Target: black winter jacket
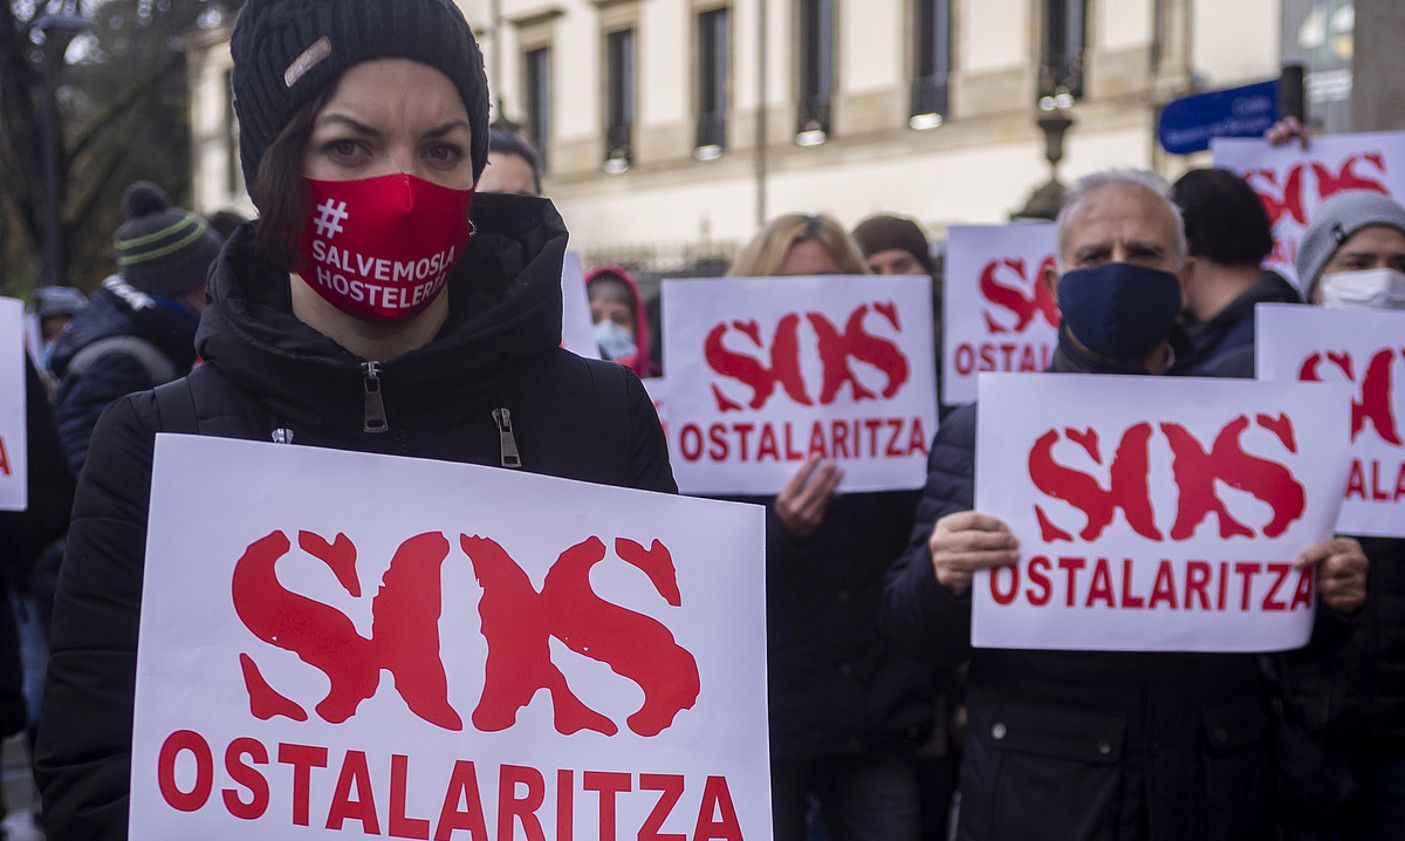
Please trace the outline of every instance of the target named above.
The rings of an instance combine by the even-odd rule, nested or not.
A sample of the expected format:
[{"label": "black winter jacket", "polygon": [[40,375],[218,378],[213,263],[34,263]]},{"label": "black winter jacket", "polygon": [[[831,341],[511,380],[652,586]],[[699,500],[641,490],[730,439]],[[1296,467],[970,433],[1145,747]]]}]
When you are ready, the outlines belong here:
[{"label": "black winter jacket", "polygon": [[[268,442],[277,428],[294,443],[499,466],[502,442],[492,412],[510,408],[523,470],[575,479],[664,492],[676,492],[658,419],[637,377],[621,366],[582,359],[560,349],[561,267],[567,235],[559,216],[546,200],[484,195],[474,201],[473,216],[478,232],[450,281],[450,321],[431,344],[385,362],[377,372],[388,430],[377,434],[363,432],[368,408],[366,364],[292,316],[286,276],[254,258],[247,227],[230,239],[217,264],[197,343],[205,364],[188,379],[200,433]],[[154,434],[164,427],[155,396],[150,391],[118,401],[101,419],[80,485],[55,610],[51,655],[36,763],[51,837],[74,841],[125,838],[138,623]]]},{"label": "black winter jacket", "polygon": [[1256,326],[1254,310],[1259,303],[1301,303],[1301,296],[1291,284],[1276,272],[1264,270],[1257,282],[1207,322],[1192,321],[1185,326],[1194,347],[1194,358],[1185,373],[1194,376],[1244,378],[1253,378],[1255,374],[1255,340]]},{"label": "black winter jacket", "polygon": [[[127,394],[147,390],[189,373],[195,361],[196,316],[174,304],[159,302],[130,286],[119,275],[108,278],[58,338],[50,366],[59,383],[55,398],[55,415],[63,445],[74,474],[81,472],[98,417],[110,404]],[[109,341],[119,336],[141,340],[125,346]],[[85,350],[90,350],[80,366],[74,363]],[[104,342],[105,352],[97,343]]]},{"label": "black winter jacket", "polygon": [[[944,516],[973,509],[977,406],[961,408],[942,424],[930,458],[928,481],[908,550],[888,575],[884,616],[891,633],[909,641],[932,662],[950,664],[969,657],[968,710],[970,726],[961,780],[961,841],[1119,839],[1162,841],[1246,841],[1273,838],[1274,777],[1269,746],[1269,697],[1267,683],[1255,655],[1221,654],[1045,651],[970,648],[970,591],[958,598],[936,580],[927,544],[935,522]],[[1089,371],[1059,351],[1055,372]]]},{"label": "black winter jacket", "polygon": [[1358,537],[1370,562],[1369,587],[1360,623],[1346,644],[1338,649],[1306,649],[1286,655],[1288,689],[1297,714],[1309,732],[1323,734],[1344,751],[1367,750],[1405,755],[1405,539]]},{"label": "black winter jacket", "polygon": [[884,572],[905,548],[917,498],[913,492],[836,495],[816,532],[802,541],[789,536],[775,515],[773,499],[751,499],[767,505],[767,601],[768,682],[771,752],[773,760],[804,760],[833,757],[852,757],[888,750],[912,750],[927,726],[933,709],[934,672],[894,645],[878,626]]},{"label": "black winter jacket", "polygon": [[41,552],[66,530],[73,500],[74,481],[68,469],[54,426],[46,389],[41,377],[26,355],[25,362],[26,388],[27,508],[22,512],[0,512],[0,737],[16,733],[26,725],[27,718],[22,686],[22,671],[17,630],[9,596],[11,584],[17,584],[22,587]]}]

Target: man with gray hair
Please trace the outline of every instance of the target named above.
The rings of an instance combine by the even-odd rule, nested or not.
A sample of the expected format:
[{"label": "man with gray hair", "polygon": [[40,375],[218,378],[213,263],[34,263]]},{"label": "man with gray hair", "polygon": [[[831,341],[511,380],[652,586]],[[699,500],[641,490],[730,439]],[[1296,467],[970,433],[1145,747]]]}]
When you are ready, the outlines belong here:
[{"label": "man with gray hair", "polygon": [[[887,576],[883,619],[888,630],[934,664],[949,665],[969,658],[969,734],[962,768],[959,837],[962,841],[1009,839],[1273,839],[1274,780],[1268,744],[1269,697],[1254,654],[1046,651],[970,648],[971,586],[975,572],[1018,562],[1021,550],[1005,523],[974,511],[975,405],[961,408],[944,422],[931,451],[928,480],[909,547]],[[1085,178],[1070,189],[1058,221],[1058,267],[1045,276],[1063,317],[1052,373],[1171,375],[1182,373],[1190,358],[1177,322],[1183,303],[1178,271],[1186,251],[1182,222],[1164,181],[1146,172],[1108,171]],[[1365,600],[1365,558],[1355,540],[1326,541],[1304,552],[1305,562],[1320,564],[1319,601],[1335,611],[1352,612]],[[1322,622],[1345,622],[1324,612]]]}]

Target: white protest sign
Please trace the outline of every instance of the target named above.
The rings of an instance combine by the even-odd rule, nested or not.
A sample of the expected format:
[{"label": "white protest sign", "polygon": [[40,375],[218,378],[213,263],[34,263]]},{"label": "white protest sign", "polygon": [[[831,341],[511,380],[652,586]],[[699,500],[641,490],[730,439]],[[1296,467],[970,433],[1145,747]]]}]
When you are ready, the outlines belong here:
[{"label": "white protest sign", "polygon": [[1020,223],[996,226],[953,226],[949,230],[944,296],[942,400],[945,405],[966,404],[976,400],[978,375],[982,372],[1042,372],[1049,367],[1057,341],[1059,314],[1056,302],[1043,278],[1046,268],[1055,266],[1056,225],[1041,223]]},{"label": "white protest sign", "polygon": [[662,377],[644,378],[642,382],[654,407],[666,436],[668,435],[668,402],[666,380]]},{"label": "white protest sign", "polygon": [[1258,193],[1274,226],[1275,247],[1265,266],[1296,282],[1295,263],[1300,239],[1305,228],[1322,202],[1336,193],[1353,190],[1370,190],[1405,200],[1405,132],[1380,132],[1313,137],[1307,150],[1295,143],[1275,148],[1263,139],[1222,138],[1213,140],[1211,146],[1215,165],[1238,172]]},{"label": "white protest sign", "polygon": [[563,264],[562,286],[563,300],[562,346],[576,355],[598,360],[601,356],[593,334],[593,324],[585,281],[581,256],[578,252],[567,252]]},{"label": "white protest sign", "polygon": [[16,299],[0,298],[0,511],[24,511],[27,507],[27,457],[25,347],[23,332],[23,304]]},{"label": "white protest sign", "polygon": [[1256,370],[1259,379],[1270,381],[1332,381],[1348,383],[1350,393],[1351,464],[1338,530],[1346,534],[1405,538],[1405,312],[1352,309],[1328,310],[1307,306],[1260,304],[1256,309]]},{"label": "white protest sign", "polygon": [[937,424],[931,324],[930,279],[923,277],[828,276],[668,280],[663,283],[664,363],[667,372],[670,452],[680,489],[691,494],[777,494],[813,452],[835,462],[846,472],[840,490],[858,492],[917,488],[924,484],[926,459]]},{"label": "white protest sign", "polygon": [[157,438],[138,657],[129,836],[149,841],[367,837],[462,838],[677,837],[762,840],[771,838],[764,640],[764,522],[761,508],[604,487],[491,468],[225,439],[162,435]]},{"label": "white protest sign", "polygon": [[1346,390],[1342,385],[1050,374],[988,374],[980,382],[975,509],[1008,523],[1019,543],[1020,563],[975,578],[971,644],[984,647],[1089,650],[1272,652],[1302,647],[1310,636],[1315,604],[1314,575],[1291,566],[1296,555],[1332,535],[1347,471]]}]

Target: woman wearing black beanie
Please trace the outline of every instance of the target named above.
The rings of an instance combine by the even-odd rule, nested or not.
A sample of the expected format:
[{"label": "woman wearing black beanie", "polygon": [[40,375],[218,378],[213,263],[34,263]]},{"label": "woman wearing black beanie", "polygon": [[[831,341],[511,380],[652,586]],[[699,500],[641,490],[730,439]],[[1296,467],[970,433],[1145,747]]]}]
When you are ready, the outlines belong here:
[{"label": "woman wearing black beanie", "polygon": [[118,400],[99,422],[78,494],[55,611],[52,648],[37,758],[50,838],[125,839],[136,648],[154,435],[172,431],[453,460],[657,491],[675,491],[658,419],[635,374],[620,366],[583,360],[561,350],[561,267],[567,236],[561,219],[547,200],[472,192],[487,159],[487,92],[481,54],[462,15],[449,0],[249,0],[236,23],[232,46],[242,162],[260,218],[236,231],[212,269],[209,298],[196,341],[204,365],[176,384]]}]

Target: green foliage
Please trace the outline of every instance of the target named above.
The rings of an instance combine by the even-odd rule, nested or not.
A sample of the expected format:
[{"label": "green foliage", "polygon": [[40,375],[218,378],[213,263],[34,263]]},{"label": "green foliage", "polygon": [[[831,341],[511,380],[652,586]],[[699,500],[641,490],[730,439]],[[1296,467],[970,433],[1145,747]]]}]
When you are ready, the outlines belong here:
[{"label": "green foliage", "polygon": [[43,230],[42,125],[44,94],[40,69],[43,48],[33,26],[43,13],[84,15],[93,25],[68,48],[57,94],[64,149],[64,210],[69,284],[91,291],[113,269],[110,238],[123,219],[119,200],[128,183],[144,179],[161,184],[177,204],[189,204],[190,163],[189,98],[181,43],[191,36],[231,18],[239,0],[25,0],[0,0],[0,292],[23,294],[37,279]]}]

